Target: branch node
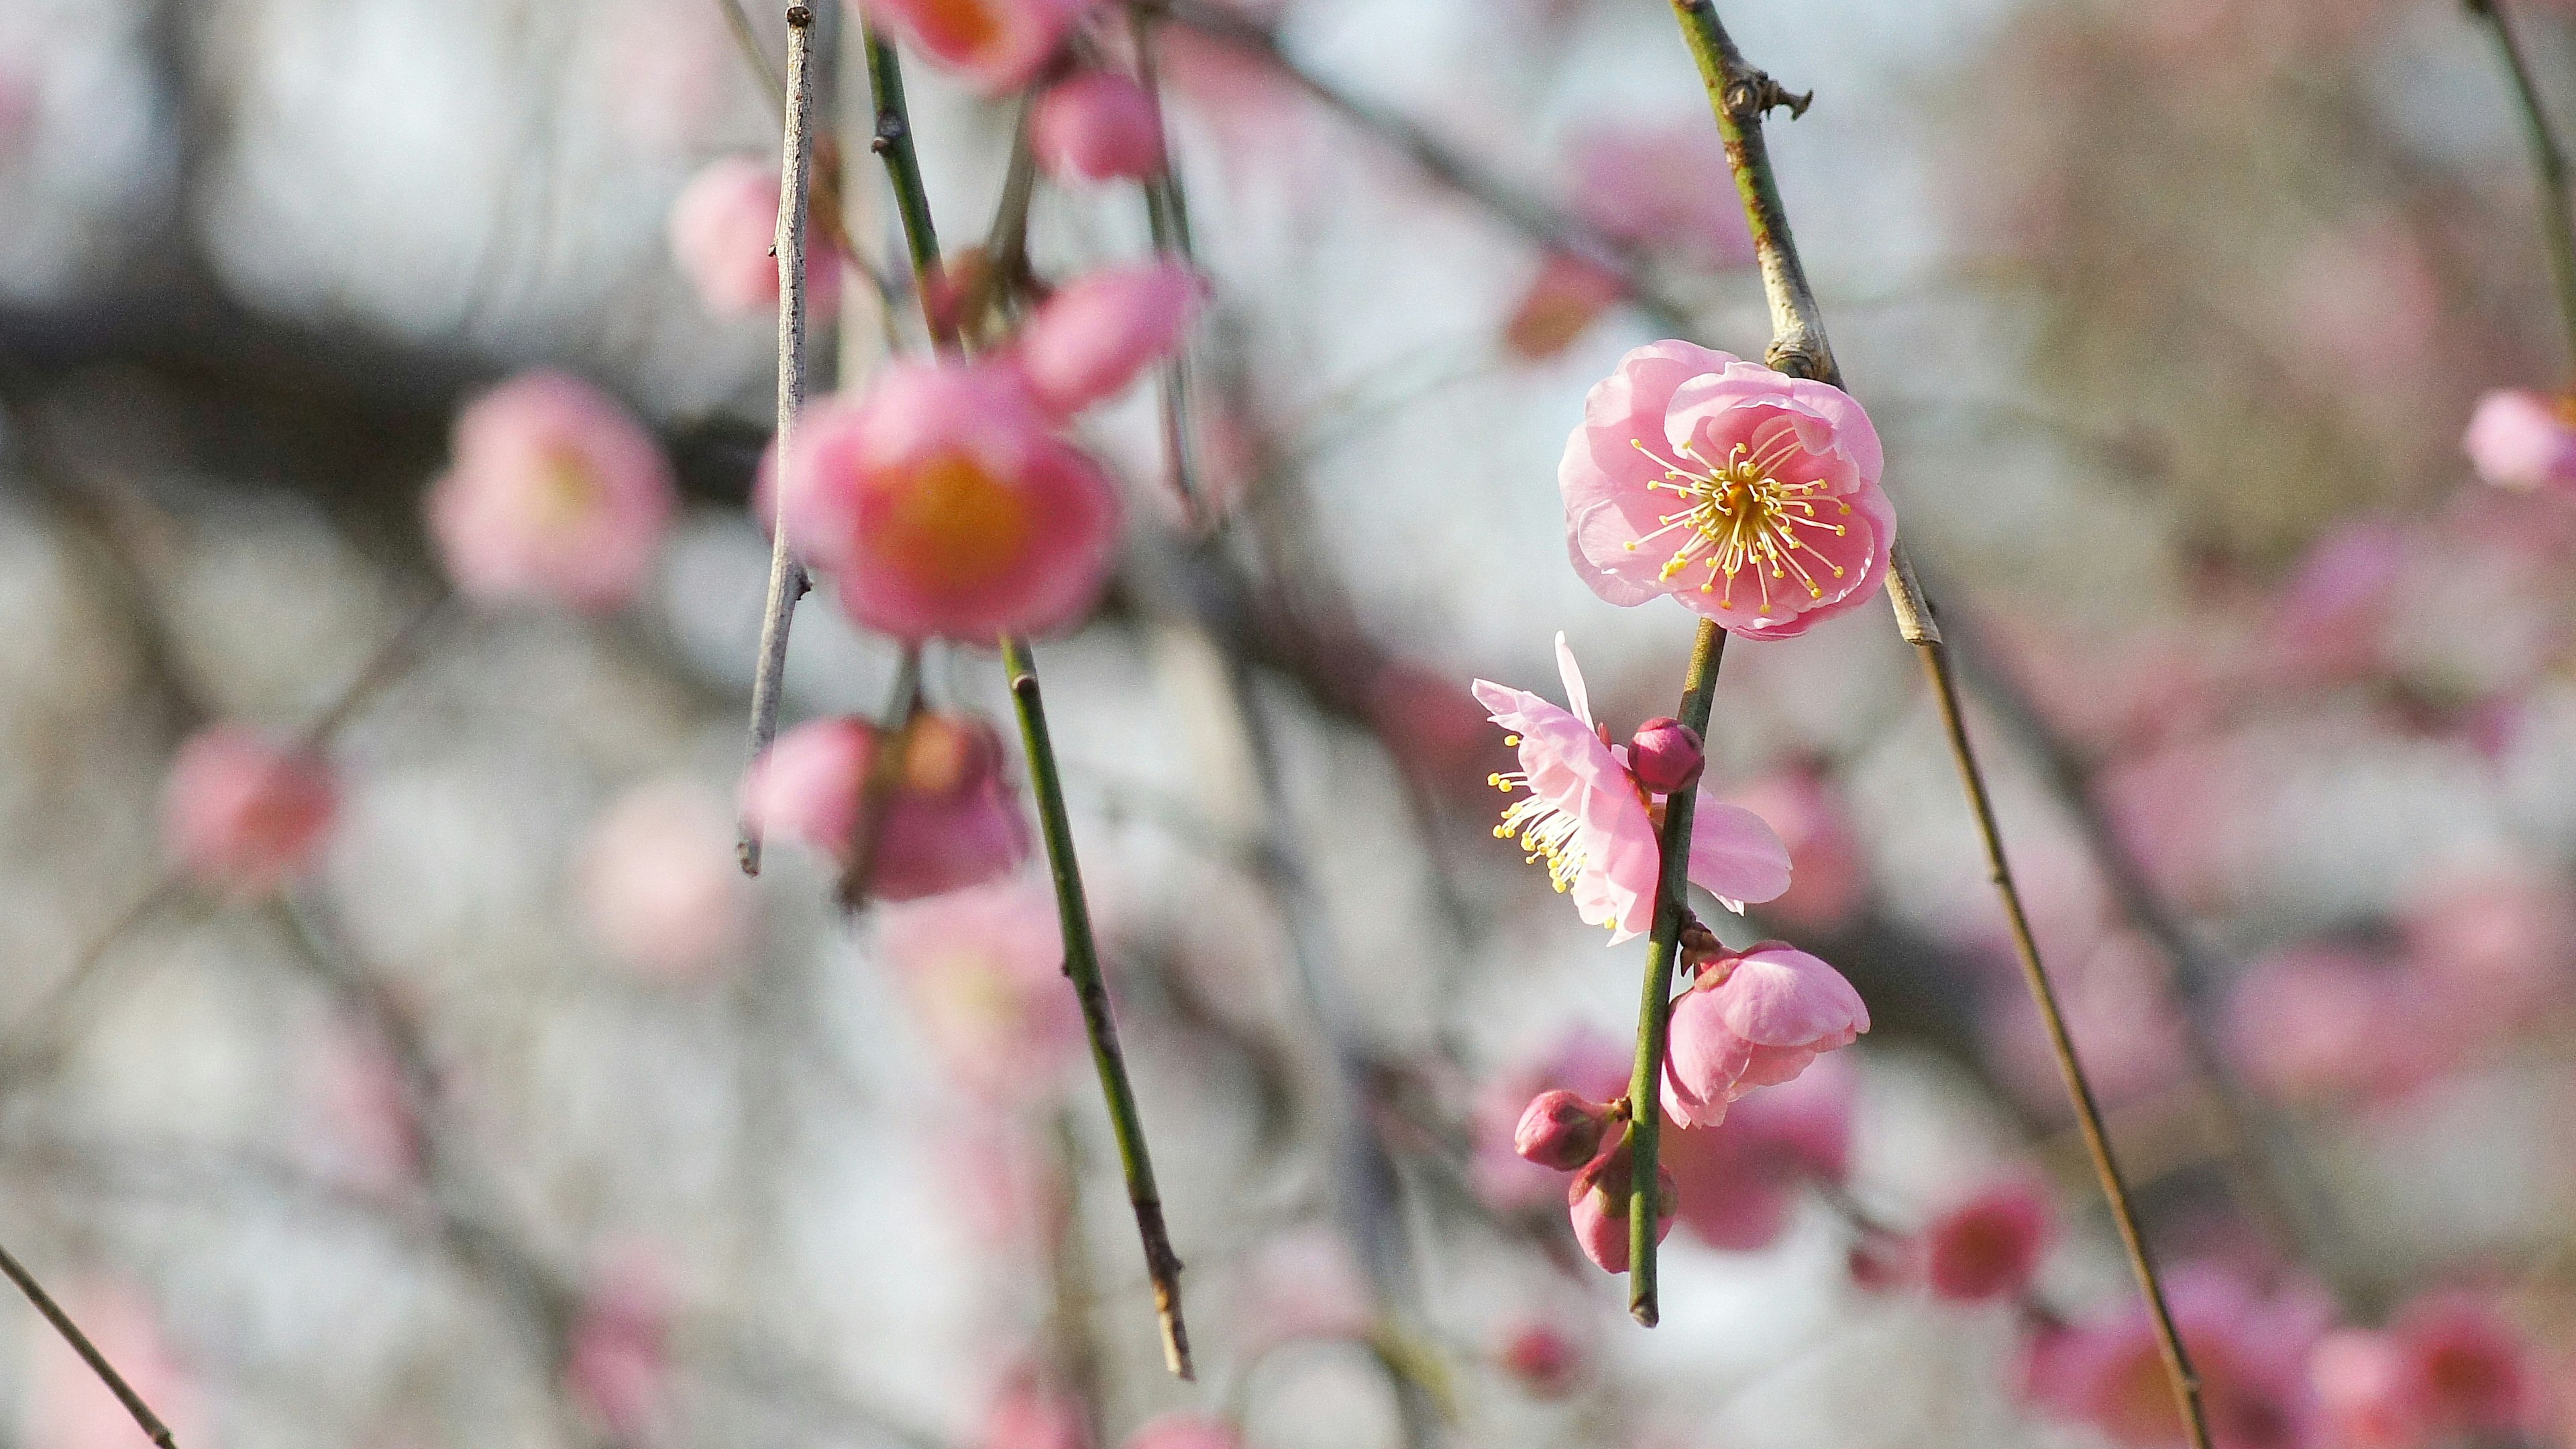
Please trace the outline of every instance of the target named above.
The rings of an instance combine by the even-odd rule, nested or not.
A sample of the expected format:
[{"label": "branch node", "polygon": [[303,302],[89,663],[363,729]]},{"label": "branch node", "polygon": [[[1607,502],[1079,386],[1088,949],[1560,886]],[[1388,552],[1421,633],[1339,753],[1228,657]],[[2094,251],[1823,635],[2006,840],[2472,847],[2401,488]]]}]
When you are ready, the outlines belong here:
[{"label": "branch node", "polygon": [[809,26],[813,18],[810,8],[804,5],[790,5],[785,12],[786,23],[791,27],[802,28]]},{"label": "branch node", "polygon": [[1765,72],[1747,69],[1738,73],[1726,86],[1721,100],[1729,115],[1740,124],[1757,121],[1775,109],[1787,109],[1793,120],[1803,116],[1813,100],[1813,91],[1798,93],[1789,91]]}]

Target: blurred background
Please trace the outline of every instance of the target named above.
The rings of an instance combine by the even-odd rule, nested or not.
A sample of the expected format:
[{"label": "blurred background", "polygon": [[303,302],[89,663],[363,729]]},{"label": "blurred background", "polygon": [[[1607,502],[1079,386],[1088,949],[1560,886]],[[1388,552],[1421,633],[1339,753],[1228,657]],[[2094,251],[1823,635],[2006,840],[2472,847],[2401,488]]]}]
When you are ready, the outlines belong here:
[{"label": "blurred background", "polygon": [[[1167,1378],[1097,1089],[1058,999],[992,961],[907,970],[884,912],[839,910],[831,864],[782,845],[756,881],[734,871],[731,818],[770,547],[745,504],[774,409],[773,319],[713,314],[673,258],[672,203],[709,163],[778,160],[778,109],[716,0],[0,0],[0,1234],[192,1445],[1105,1445],[1175,1408],[1228,1421],[1250,1445],[1983,1446],[2177,1442],[2115,1365],[2133,1293],[2075,1139],[1915,663],[1877,607],[1726,656],[1710,738],[1712,784],[1781,831],[1799,884],[1722,935],[1789,937],[1852,977],[1875,1027],[1811,1084],[1807,1124],[1705,1145],[1650,1334],[1572,1244],[1553,1179],[1508,1154],[1520,1102],[1628,1049],[1639,946],[1608,950],[1491,829],[1506,750],[1465,689],[1479,675],[1552,696],[1562,629],[1614,734],[1674,708],[1691,629],[1679,610],[1605,606],[1567,568],[1554,468],[1587,390],[1633,345],[1672,334],[1759,358],[1770,326],[1704,96],[1666,7],[1639,0],[1176,0],[1151,15],[1176,175],[1216,301],[1188,356],[1198,481],[1231,519],[1218,540],[1173,501],[1151,386],[1085,421],[1128,504],[1118,578],[1090,624],[1040,647],[1079,845],[1187,1289],[1201,1381]],[[2561,1443],[2576,1424],[2576,881],[2576,502],[2476,483],[2459,439],[2481,392],[2568,380],[2526,147],[2489,31],[2458,5],[2402,0],[1743,0],[1720,7],[1748,56],[1814,105],[1772,121],[1772,154],[1850,384],[1881,428],[1903,529],[1965,658],[2014,856],[2162,1259],[2189,1275],[2231,1446]],[[684,497],[638,600],[604,615],[452,599],[420,509],[464,402],[539,365],[587,377],[654,431]],[[314,739],[341,793],[318,859],[276,891],[211,892],[174,873],[160,818],[173,751],[217,721]],[[2327,1332],[2405,1335],[2471,1299],[2514,1418],[2350,1429]],[[2039,1183],[2058,1225],[2030,1290],[1977,1303],[1923,1285],[1917,1231],[1995,1182]],[[915,60],[908,74],[931,202],[953,243],[994,217],[1018,112]],[[52,1449],[142,1442],[39,1318],[0,1304],[0,1442]],[[881,707],[897,658],[816,594],[798,614],[785,683],[790,722]],[[853,30],[819,7],[850,235],[899,273]],[[1057,279],[1149,247],[1136,189],[1041,186],[1030,217],[1034,266]],[[919,333],[907,302],[852,285],[817,365],[852,381]],[[2576,115],[2576,10],[2536,0],[2509,11],[2545,98]],[[991,654],[934,647],[927,688],[941,707],[1008,714]],[[778,63],[780,11],[752,5],[750,48]]]}]

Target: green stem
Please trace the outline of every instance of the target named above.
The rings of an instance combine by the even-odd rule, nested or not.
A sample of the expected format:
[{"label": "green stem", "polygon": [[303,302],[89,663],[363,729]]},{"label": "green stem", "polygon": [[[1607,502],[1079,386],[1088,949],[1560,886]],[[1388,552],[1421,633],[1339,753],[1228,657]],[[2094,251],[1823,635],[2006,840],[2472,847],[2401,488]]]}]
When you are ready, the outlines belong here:
[{"label": "green stem", "polygon": [[2569,345],[2571,367],[2576,367],[2576,221],[2571,221],[2569,162],[2546,113],[2527,60],[2503,12],[2501,0],[2466,0],[2468,10],[2485,21],[2495,40],[2514,95],[2530,151],[2539,192],[2542,230]]},{"label": "green stem", "polygon": [[[1162,117],[1154,18],[1143,4],[1130,4],[1129,11],[1138,81],[1153,102],[1156,126],[1164,144],[1164,166],[1144,187],[1150,239],[1157,253],[1173,255],[1195,267],[1196,261],[1186,202]],[[1197,481],[1198,470],[1189,426],[1190,394],[1186,346],[1162,366],[1158,383],[1159,419],[1172,486],[1187,518],[1204,523],[1205,499]]]},{"label": "green stem", "polygon": [[[1691,835],[1697,791],[1695,785],[1668,794],[1661,829],[1658,891],[1641,995],[1636,1057],[1629,1093],[1633,1157],[1629,1188],[1630,1310],[1639,1323],[1652,1328],[1658,1319],[1656,1257],[1660,1206],[1655,1189],[1661,1129],[1660,1085],[1667,1051],[1672,979],[1688,910],[1686,898]],[[1684,686],[1679,719],[1691,729],[1705,736],[1727,635],[1714,621],[1701,621]]]},{"label": "green stem", "polygon": [[893,45],[879,32],[863,7],[857,8],[876,118],[871,147],[883,160],[895,197],[920,305],[934,345],[946,350],[957,350],[961,341],[953,317],[946,317],[938,303],[943,273],[939,246],[911,129],[900,61]]}]

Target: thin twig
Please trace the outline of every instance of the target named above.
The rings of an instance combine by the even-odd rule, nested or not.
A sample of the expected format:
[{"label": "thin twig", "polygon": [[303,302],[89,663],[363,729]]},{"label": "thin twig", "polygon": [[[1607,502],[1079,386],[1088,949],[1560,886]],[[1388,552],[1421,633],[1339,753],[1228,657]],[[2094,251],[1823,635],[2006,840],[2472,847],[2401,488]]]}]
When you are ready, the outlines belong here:
[{"label": "thin twig", "polygon": [[751,21],[740,0],[713,0],[724,19],[740,55],[759,81],[773,108],[783,111],[787,104],[787,87],[772,64]]},{"label": "thin twig", "polygon": [[2544,107],[2527,60],[2503,12],[2502,0],[2463,0],[2470,13],[2485,22],[2496,42],[2505,73],[2514,91],[2516,106],[2530,149],[2538,189],[2543,234],[2569,347],[2571,368],[2576,368],[2576,219],[2571,219],[2569,160]]},{"label": "thin twig", "polygon": [[106,1386],[151,1441],[163,1449],[175,1449],[175,1438],[168,1427],[44,1288],[5,1247],[0,1247],[0,1272],[10,1279]]},{"label": "thin twig", "polygon": [[[1940,709],[1953,760],[1981,838],[1991,877],[2004,908],[2028,988],[2038,1009],[2140,1291],[2148,1304],[2177,1407],[2194,1449],[2210,1449],[2197,1376],[2176,1327],[2101,1120],[2101,1114],[2056,1000],[2010,869],[1997,820],[1960,708],[1956,681],[1946,646],[1903,558],[1896,558],[1886,584],[1902,635],[1916,646]],[[1776,106],[1802,112],[1808,99],[1792,95],[1745,61],[1722,26],[1710,0],[1672,0],[1686,41],[1700,68],[1757,249],[1776,333],[1767,358],[1779,370],[1840,385],[1840,377],[1795,247],[1764,142],[1763,116]]]},{"label": "thin twig", "polygon": [[922,314],[935,347],[953,351],[962,346],[953,309],[944,303],[943,271],[938,240],[912,134],[899,56],[862,8],[859,15],[867,72],[876,112],[870,148],[882,159],[893,190]]},{"label": "thin twig", "polygon": [[[777,492],[782,496],[789,473],[793,426],[806,396],[807,242],[813,143],[813,85],[810,63],[812,12],[804,3],[788,5],[788,73],[784,104],[782,176],[775,236],[779,277],[776,454]],[[803,567],[791,552],[784,504],[772,510],[773,545],[749,724],[748,759],[756,761],[775,738],[793,610],[808,585]],[[739,823],[738,859],[745,874],[758,875],[763,845],[759,826],[747,810]]]},{"label": "thin twig", "polygon": [[[1128,8],[1138,82],[1150,100],[1164,164],[1144,185],[1150,239],[1157,253],[1174,256],[1196,269],[1196,257],[1186,203],[1164,113],[1156,54],[1155,20],[1145,3],[1132,3]],[[1161,366],[1158,382],[1158,410],[1169,480],[1187,522],[1204,527],[1208,504],[1200,484],[1191,421],[1189,348],[1185,345]]]},{"label": "thin twig", "polygon": [[[1672,979],[1688,910],[1686,896],[1696,788],[1684,788],[1668,794],[1661,829],[1658,891],[1641,992],[1636,1057],[1628,1093],[1632,1156],[1628,1206],[1630,1239],[1630,1312],[1640,1324],[1651,1328],[1658,1322],[1657,1260],[1660,1196],[1656,1188],[1661,1119],[1660,1088],[1667,1049]],[[1727,635],[1713,620],[1700,621],[1678,716],[1690,730],[1706,733]]]}]

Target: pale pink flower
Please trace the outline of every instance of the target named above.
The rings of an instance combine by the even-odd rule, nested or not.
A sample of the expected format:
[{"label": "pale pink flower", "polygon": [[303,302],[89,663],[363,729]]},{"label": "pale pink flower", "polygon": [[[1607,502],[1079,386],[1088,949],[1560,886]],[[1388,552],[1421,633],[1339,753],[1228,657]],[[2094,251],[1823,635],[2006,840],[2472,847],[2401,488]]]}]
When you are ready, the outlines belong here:
[{"label": "pale pink flower", "polygon": [[610,958],[646,976],[666,980],[692,979],[740,958],[750,927],[750,891],[734,857],[735,822],[719,795],[694,781],[674,779],[645,783],[620,796],[592,826],[576,864],[576,900],[586,932]]},{"label": "pale pink flower", "polygon": [[1531,1098],[1547,1090],[1564,1089],[1595,1101],[1608,1101],[1624,1093],[1630,1081],[1632,1058],[1628,1045],[1597,1030],[1578,1027],[1554,1042],[1546,1052],[1500,1076],[1479,1092],[1470,1120],[1470,1181],[1481,1199],[1499,1211],[1515,1212],[1554,1202],[1561,1190],[1559,1173],[1524,1159],[1516,1151],[1517,1126]]},{"label": "pale pink flower", "polygon": [[[1623,1274],[1630,1267],[1630,1196],[1633,1177],[1633,1148],[1629,1133],[1622,1133],[1617,1143],[1576,1173],[1566,1187],[1569,1215],[1579,1244],[1587,1256],[1606,1272]],[[1658,1209],[1657,1242],[1669,1235],[1678,1194],[1672,1171],[1658,1160],[1654,1201]]]},{"label": "pale pink flower", "polygon": [[1588,1364],[1582,1346],[1562,1328],[1544,1320],[1524,1319],[1508,1327],[1496,1357],[1502,1369],[1536,1399],[1565,1398],[1580,1384]]},{"label": "pale pink flower", "polygon": [[1548,251],[1504,327],[1504,345],[1513,356],[1528,363],[1556,356],[1580,338],[1595,321],[1626,296],[1627,284],[1619,273],[1597,262],[1563,250]]},{"label": "pale pink flower", "polygon": [[871,17],[888,26],[942,67],[959,72],[969,83],[990,95],[1016,89],[1031,81],[1056,53],[1069,31],[1091,7],[1093,0],[862,0]]},{"label": "pale pink flower", "polygon": [[1169,259],[1095,269],[1061,288],[1036,310],[1021,332],[1009,355],[1040,404],[1062,418],[1118,395],[1147,369],[1178,352],[1205,302],[1206,285],[1189,266]]},{"label": "pale pink flower", "polygon": [[[2303,1449],[2313,1411],[2307,1372],[2308,1356],[2332,1312],[2319,1295],[2297,1289],[2263,1298],[2233,1274],[2204,1264],[2185,1264],[2165,1271],[2166,1298],[2201,1381],[2203,1406],[2217,1449]],[[2057,1330],[2034,1345],[2029,1364],[2029,1388],[2036,1399],[2059,1414],[2086,1422],[2126,1449],[2166,1449],[2185,1440],[2146,1306],[2133,1296],[2106,1315]]]},{"label": "pale pink flower", "polygon": [[2463,1292],[2441,1292],[2417,1298],[2398,1313],[2388,1330],[2426,1385],[2426,1405],[2437,1426],[2468,1437],[2513,1436],[2531,1431],[2542,1404],[2529,1341],[2488,1302]]},{"label": "pale pink flower", "polygon": [[1223,1421],[1205,1416],[1186,1413],[1171,1413],[1149,1422],[1128,1440],[1126,1449],[1241,1449],[1242,1441],[1234,1429]]},{"label": "pale pink flower", "polygon": [[988,1406],[979,1432],[973,1442],[975,1449],[1091,1449],[1089,1433],[1079,1404],[1071,1398],[1040,1385],[1033,1374],[1023,1372],[1004,1385]]},{"label": "pale pink flower", "polygon": [[240,898],[264,894],[310,866],[332,824],[340,791],[328,764],[317,755],[282,746],[245,727],[220,724],[204,727],[183,742],[172,763],[162,796],[164,837],[173,860],[197,884]]},{"label": "pale pink flower", "polygon": [[1927,1280],[1935,1296],[1963,1303],[2018,1296],[2027,1290],[2038,1270],[2053,1227],[2048,1198],[2034,1183],[2013,1179],[1989,1186],[1935,1217],[1922,1231]]},{"label": "pale pink flower", "polygon": [[1679,1223],[1702,1243],[1724,1251],[1751,1252],[1768,1247],[1786,1230],[1801,1196],[1810,1184],[1838,1186],[1848,1178],[1858,1077],[1846,1060],[1828,1056],[1793,1081],[1742,1099],[1717,1125],[1700,1129],[1666,1124],[1658,1156],[1676,1182]]},{"label": "pale pink flower", "polygon": [[1143,180],[1162,171],[1166,158],[1161,122],[1152,96],[1136,81],[1113,72],[1085,71],[1049,87],[1034,105],[1028,124],[1031,151],[1043,172],[1061,183]]},{"label": "pale pink flower", "polygon": [[583,1297],[568,1332],[563,1370],[565,1385],[574,1402],[615,1440],[631,1441],[645,1435],[664,1415],[673,1379],[669,1339],[671,1310],[670,1295],[658,1258],[639,1245],[619,1252]]},{"label": "pale pink flower", "polygon": [[2431,1390],[2420,1365],[2388,1333],[2342,1328],[2322,1337],[2311,1352],[2309,1382],[2316,1401],[2319,1430],[2328,1449],[2427,1449],[2433,1437]]},{"label": "pale pink flower", "polygon": [[483,601],[548,599],[595,611],[629,602],[644,582],[675,505],[673,473],[654,439],[614,401],[589,384],[557,371],[521,374],[477,399],[460,412],[453,431],[451,469],[432,485],[426,501],[429,526],[449,575],[461,593]]},{"label": "pale pink flower", "polygon": [[1828,384],[1791,377],[1691,343],[1665,340],[1635,349],[1587,396],[1584,421],[1572,432],[1559,469],[1571,554],[1577,571],[1604,600],[1627,607],[1666,595],[1747,638],[1785,638],[1869,601],[1883,581],[1895,532],[1895,512],[1878,483],[1884,457],[1871,421],[1851,397]]},{"label": "pale pink flower", "polygon": [[1671,1008],[1670,1039],[1661,1094],[1665,1112],[1686,1127],[1712,1127],[1725,1120],[1728,1104],[1757,1088],[1794,1080],[1819,1054],[1848,1045],[1869,1028],[1868,1012],[1857,991],[1830,964],[1781,942],[1770,941],[1709,961]]},{"label": "pale pink flower", "polygon": [[1720,138],[1703,119],[1655,127],[1603,127],[1581,136],[1570,149],[1568,171],[1581,180],[1571,196],[1578,215],[1607,238],[1627,245],[1674,251],[1705,267],[1739,267],[1754,260],[1754,248]]},{"label": "pale pink flower", "polygon": [[2432,875],[2410,889],[2398,919],[2405,958],[2446,1019],[2471,1040],[2503,1033],[2565,996],[2576,973],[2576,894],[2557,873],[2516,862],[2480,869],[2451,869]]},{"label": "pale pink flower", "polygon": [[[1591,718],[1582,674],[1560,632],[1556,652],[1571,711],[1527,692],[1476,679],[1471,691],[1516,743],[1521,771],[1489,777],[1501,790],[1530,792],[1506,808],[1496,836],[1517,839],[1532,861],[1545,860],[1557,890],[1570,894],[1584,923],[1608,927],[1613,943],[1632,939],[1650,927],[1660,872],[1659,810],[1628,771],[1625,747],[1612,746]],[[1768,826],[1750,812],[1718,800],[1701,788],[1693,820],[1688,878],[1734,908],[1775,898],[1790,885],[1790,857]]]},{"label": "pale pink flower", "polygon": [[2410,975],[2392,964],[2332,946],[2307,946],[2272,953],[2250,964],[2229,998],[2227,1014],[2232,1053],[2247,1076],[2284,1101],[2325,1101],[2408,1088],[2424,1080],[2435,1064],[2424,1012],[2426,998]]},{"label": "pale pink flower", "polygon": [[1846,927],[1865,903],[1870,882],[1862,840],[1839,791],[1820,770],[1795,764],[1745,782],[1727,791],[1727,800],[1758,815],[1779,834],[1797,868],[1789,890],[1765,905],[1764,920],[1804,933],[1830,934]]},{"label": "pale pink flower", "polygon": [[2479,476],[2492,485],[2525,490],[2576,487],[2576,420],[2571,420],[2569,402],[2524,389],[2490,390],[2479,401],[2463,439],[2463,446]]},{"label": "pale pink flower", "polygon": [[[1002,746],[991,725],[977,717],[924,712],[901,739],[902,756],[882,788],[883,812],[867,829],[873,833],[867,893],[884,900],[902,901],[940,894],[1006,875],[1028,856],[1031,842],[1026,821],[1002,773]],[[786,732],[750,769],[744,783],[744,811],[766,833],[792,837],[846,864],[863,828],[861,813],[884,732],[867,719],[843,717],[808,722]]]},{"label": "pale pink flower", "polygon": [[933,1047],[961,1081],[996,1099],[1025,1099],[1050,1091],[1084,1040],[1078,999],[1064,977],[1062,936],[1052,889],[1043,879],[1018,878],[955,890],[881,909],[878,941],[886,962],[913,1004]]},{"label": "pale pink flower", "polygon": [[[151,1300],[137,1288],[111,1279],[77,1278],[53,1284],[54,1296],[97,1348],[173,1431],[173,1440],[184,1445],[206,1444],[209,1415],[201,1386],[172,1343]],[[96,1374],[57,1333],[33,1318],[22,1340],[32,1357],[21,1401],[23,1443],[30,1449],[98,1449],[147,1443],[132,1417]]]},{"label": "pale pink flower", "polygon": [[[718,159],[700,170],[674,200],[667,227],[673,256],[708,312],[732,318],[775,311],[780,297],[779,262],[774,250],[781,181],[779,167],[758,157],[738,155]],[[839,259],[818,238],[809,251],[806,298],[810,316],[829,317],[838,310],[842,280]]]},{"label": "pale pink flower", "polygon": [[1105,582],[1117,538],[1118,500],[1095,462],[1059,437],[1013,369],[987,365],[898,363],[884,368],[863,396],[820,404],[801,421],[781,489],[782,511],[797,553],[836,578],[842,607],[860,624],[901,638],[987,641],[999,634],[1047,632],[1073,624],[1090,608]]},{"label": "pale pink flower", "polygon": [[418,1184],[424,1141],[422,1126],[414,1110],[412,1085],[405,1078],[400,1064],[378,1030],[339,1020],[311,1039],[305,1069],[318,1155],[327,1176],[357,1192],[387,1198]]}]

